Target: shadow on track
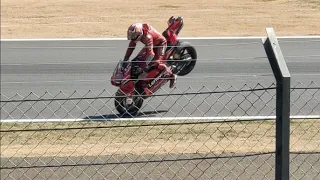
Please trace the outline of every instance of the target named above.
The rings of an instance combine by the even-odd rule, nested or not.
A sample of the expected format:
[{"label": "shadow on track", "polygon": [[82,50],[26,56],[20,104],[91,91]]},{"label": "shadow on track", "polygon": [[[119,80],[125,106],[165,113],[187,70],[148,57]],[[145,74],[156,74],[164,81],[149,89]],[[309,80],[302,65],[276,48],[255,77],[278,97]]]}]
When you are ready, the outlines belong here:
[{"label": "shadow on track", "polygon": [[88,116],[82,119],[84,119],[96,121],[111,121],[117,119],[121,120],[121,118],[128,118],[147,117],[145,118],[152,117],[156,117],[161,113],[165,113],[169,111],[165,110],[161,110],[159,111],[148,111],[140,112],[134,116],[130,115],[125,115],[127,114],[122,115],[118,114],[109,114],[98,116]]}]

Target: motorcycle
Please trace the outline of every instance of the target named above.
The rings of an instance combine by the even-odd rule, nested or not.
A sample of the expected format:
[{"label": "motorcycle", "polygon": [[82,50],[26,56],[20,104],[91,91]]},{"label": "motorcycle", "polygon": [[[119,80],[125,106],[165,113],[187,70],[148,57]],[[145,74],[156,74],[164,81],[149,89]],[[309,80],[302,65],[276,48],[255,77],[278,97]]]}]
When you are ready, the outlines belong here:
[{"label": "motorcycle", "polygon": [[[170,80],[166,76],[166,71],[162,71],[162,72],[157,69],[150,70],[145,74],[142,73],[140,68],[137,64],[142,57],[138,55],[129,62],[125,62],[122,60],[119,61],[115,69],[111,78],[111,84],[119,88],[115,94],[114,104],[116,108],[120,115],[129,115],[133,116],[137,114],[141,108],[145,99],[149,98],[153,94],[156,92]],[[165,51],[165,62],[171,69],[173,73],[179,76],[184,76],[190,73],[194,68],[196,64],[197,58],[197,54],[196,50],[193,45],[189,42],[176,39],[173,43],[169,45]],[[178,35],[183,26],[183,21],[181,21],[175,34]],[[142,83],[146,84],[149,90],[150,91],[145,91],[142,87]],[[128,63],[124,71],[121,68],[123,63]],[[164,30],[163,34],[169,42],[170,38],[166,34]],[[167,30],[171,27],[169,26]]]}]

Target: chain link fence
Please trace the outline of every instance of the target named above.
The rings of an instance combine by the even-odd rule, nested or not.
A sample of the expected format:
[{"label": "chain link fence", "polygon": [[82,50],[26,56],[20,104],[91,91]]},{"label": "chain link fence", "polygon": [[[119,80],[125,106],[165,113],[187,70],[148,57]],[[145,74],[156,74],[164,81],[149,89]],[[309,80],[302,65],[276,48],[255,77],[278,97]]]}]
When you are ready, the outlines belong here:
[{"label": "chain link fence", "polygon": [[[241,87],[227,86],[218,86],[212,90],[206,87],[196,89],[190,88],[184,90],[177,88],[170,91],[163,89],[146,101],[137,117],[131,118],[123,118],[118,115],[114,106],[113,92],[104,91],[100,92],[94,92],[66,94],[62,91],[56,94],[46,92],[40,95],[32,93],[24,97],[17,94],[9,98],[1,93],[1,179],[183,179],[274,179],[275,155],[275,84],[265,85],[260,84],[252,85],[245,84]],[[318,116],[320,111],[320,86],[313,82],[309,84],[298,83],[291,88],[291,149],[290,174],[292,179],[319,179],[320,125]]]},{"label": "chain link fence", "polygon": [[291,115],[294,116],[301,116],[301,117],[309,115],[314,116],[314,119],[302,118],[295,120],[291,120],[290,139],[290,171],[291,179],[320,179],[320,87],[318,83],[312,82],[308,84],[299,82],[292,85],[291,92]]}]

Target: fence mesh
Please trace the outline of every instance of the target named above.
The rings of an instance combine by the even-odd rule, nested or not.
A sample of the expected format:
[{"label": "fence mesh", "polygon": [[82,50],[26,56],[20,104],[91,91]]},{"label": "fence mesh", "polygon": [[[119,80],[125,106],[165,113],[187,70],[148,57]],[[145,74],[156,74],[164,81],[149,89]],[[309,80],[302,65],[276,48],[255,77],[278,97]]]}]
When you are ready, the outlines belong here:
[{"label": "fence mesh", "polygon": [[294,84],[291,90],[291,115],[302,116],[310,115],[316,117],[313,119],[301,118],[297,120],[291,122],[290,150],[291,152],[290,167],[291,179],[319,179],[320,177],[320,121],[320,88],[319,84],[312,82],[308,84],[299,82]]},{"label": "fence mesh", "polygon": [[[205,87],[197,89],[190,88],[182,90],[177,88],[171,91],[163,89],[145,101],[140,113],[136,119],[121,119],[115,110],[113,93],[106,90],[99,92],[75,93],[68,94],[61,92],[54,94],[47,92],[40,95],[31,93],[27,96],[16,95],[9,98],[1,93],[1,179],[159,179],[274,179],[275,143],[275,84],[265,86],[260,84],[252,85],[245,84],[241,87],[228,86],[224,87],[218,86],[212,89]],[[291,115],[299,115],[299,119],[291,118],[291,177],[298,179],[319,179],[319,165],[320,139],[319,135],[320,125],[318,119],[308,119],[300,115],[311,115],[315,118],[320,113],[320,87],[313,82],[307,85],[299,83],[291,88]],[[66,121],[56,122],[59,118]]]}]

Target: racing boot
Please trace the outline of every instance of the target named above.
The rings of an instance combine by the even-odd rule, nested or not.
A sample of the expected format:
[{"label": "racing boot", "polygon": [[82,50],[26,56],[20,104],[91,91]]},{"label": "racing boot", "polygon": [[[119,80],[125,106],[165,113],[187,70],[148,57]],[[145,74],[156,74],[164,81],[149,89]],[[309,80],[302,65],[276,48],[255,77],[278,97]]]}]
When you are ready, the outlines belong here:
[{"label": "racing boot", "polygon": [[169,88],[173,88],[175,86],[177,79],[177,75],[176,74],[172,74],[170,81],[170,83]]},{"label": "racing boot", "polygon": [[167,66],[166,64],[162,63],[158,63],[158,69],[161,71],[167,71],[167,74],[169,74],[165,76],[168,78],[169,78],[170,83],[169,87],[172,88],[173,88],[176,82],[177,76],[178,75],[176,75],[172,72],[175,67],[176,69],[176,66],[175,65]]},{"label": "racing boot", "polygon": [[176,69],[176,66],[175,65],[171,65],[170,68],[171,72],[170,81],[169,88],[173,88],[175,86],[177,79],[177,75],[172,72],[175,67]]}]

